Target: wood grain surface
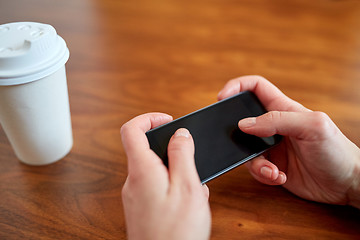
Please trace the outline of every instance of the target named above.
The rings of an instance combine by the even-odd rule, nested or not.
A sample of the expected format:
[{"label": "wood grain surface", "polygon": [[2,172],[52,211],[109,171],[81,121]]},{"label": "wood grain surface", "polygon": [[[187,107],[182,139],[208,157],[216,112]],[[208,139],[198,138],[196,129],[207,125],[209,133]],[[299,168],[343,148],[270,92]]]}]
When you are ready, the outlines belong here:
[{"label": "wood grain surface", "polygon": [[[266,77],[292,98],[312,109],[326,112],[349,138],[360,146],[360,0],[211,0],[207,1],[173,0],[134,1],[116,0],[0,0],[0,24],[17,21],[34,21],[52,24],[66,41],[70,50],[70,59],[66,65],[74,136],[74,146],[70,154],[60,161],[49,166],[33,167],[22,164],[16,159],[4,132],[0,127],[0,239],[127,239],[121,199],[121,190],[127,174],[125,155],[121,145],[119,130],[122,124],[137,115],[147,112],[157,111],[169,113],[176,118],[215,102],[217,93],[229,79],[242,75],[255,74]],[[256,182],[244,167],[242,166],[208,183],[213,217],[212,239],[360,239],[360,211],[350,207],[321,204],[302,200],[280,187],[269,187]]]}]

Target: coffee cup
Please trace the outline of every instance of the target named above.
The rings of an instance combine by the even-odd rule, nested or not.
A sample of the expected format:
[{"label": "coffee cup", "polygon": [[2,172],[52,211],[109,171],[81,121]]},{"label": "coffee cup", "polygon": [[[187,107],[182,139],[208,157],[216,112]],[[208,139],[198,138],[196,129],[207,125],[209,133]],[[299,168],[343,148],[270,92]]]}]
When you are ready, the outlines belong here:
[{"label": "coffee cup", "polygon": [[69,57],[69,51],[65,42],[51,25],[32,22],[17,22],[0,25],[0,123],[17,157],[24,163],[31,165],[45,165],[58,161],[68,154],[72,147],[73,141],[65,65]]}]

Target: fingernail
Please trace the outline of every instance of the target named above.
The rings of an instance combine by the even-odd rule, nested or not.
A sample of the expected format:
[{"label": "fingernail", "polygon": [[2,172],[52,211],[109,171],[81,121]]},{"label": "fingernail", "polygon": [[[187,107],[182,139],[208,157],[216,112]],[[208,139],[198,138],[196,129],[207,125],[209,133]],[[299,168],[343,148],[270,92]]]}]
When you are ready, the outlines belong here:
[{"label": "fingernail", "polygon": [[229,97],[229,95],[232,95],[231,92],[233,89],[223,88],[225,89],[223,89],[218,93],[218,97],[222,96],[226,95],[225,96]]},{"label": "fingernail", "polygon": [[177,130],[174,135],[176,137],[182,136],[188,138],[190,138],[190,133],[187,129],[183,128],[181,128]]},{"label": "fingernail", "polygon": [[247,118],[240,120],[238,124],[239,128],[248,128],[254,126],[256,123],[256,118],[254,117],[249,117],[251,118]]},{"label": "fingernail", "polygon": [[280,173],[279,176],[281,184],[284,184],[285,183],[287,179],[285,174],[284,173]]},{"label": "fingernail", "polygon": [[271,179],[272,177],[272,169],[269,167],[267,166],[265,166],[261,168],[260,171],[261,175],[266,178]]}]

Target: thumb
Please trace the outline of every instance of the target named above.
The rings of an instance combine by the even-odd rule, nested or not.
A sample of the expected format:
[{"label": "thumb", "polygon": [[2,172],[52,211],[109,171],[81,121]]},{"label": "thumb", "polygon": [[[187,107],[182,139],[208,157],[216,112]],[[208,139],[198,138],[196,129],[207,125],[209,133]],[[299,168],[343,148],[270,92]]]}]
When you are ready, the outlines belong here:
[{"label": "thumb", "polygon": [[168,147],[169,170],[170,178],[170,182],[173,184],[178,184],[190,186],[200,186],[200,179],[197,172],[195,164],[194,155],[195,148],[193,139],[189,131],[184,128],[179,128],[175,133],[170,140]]},{"label": "thumb", "polygon": [[268,137],[277,134],[285,136],[293,137],[300,140],[317,141],[323,140],[330,137],[338,130],[336,126],[326,114],[321,112],[290,112],[272,111],[258,117],[242,119],[238,124],[239,128],[246,133],[262,137]]}]

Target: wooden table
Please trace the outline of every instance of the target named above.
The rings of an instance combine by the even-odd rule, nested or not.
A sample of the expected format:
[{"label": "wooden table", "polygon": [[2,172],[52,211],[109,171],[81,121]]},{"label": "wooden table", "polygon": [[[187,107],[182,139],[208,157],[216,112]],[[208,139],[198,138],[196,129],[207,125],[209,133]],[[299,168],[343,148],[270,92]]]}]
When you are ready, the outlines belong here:
[{"label": "wooden table", "polygon": [[[246,74],[258,74],[266,77],[291,97],[312,109],[327,112],[345,134],[359,146],[360,137],[360,2],[355,0],[341,1],[319,0],[245,0],[241,1],[221,0],[200,1],[180,0],[127,1],[109,0],[67,0],[57,1],[35,0],[0,0],[0,23],[19,21],[36,21],[52,24],[66,41],[71,53],[67,66],[68,82],[75,144],[70,154],[62,160],[52,165],[41,167],[26,166],[17,160],[2,129],[0,131],[0,239],[125,239],[126,235],[121,198],[121,191],[126,175],[126,161],[119,134],[120,126],[132,117],[146,112],[157,111],[169,113],[176,118],[215,102],[217,93],[229,79]],[[280,187],[269,187],[256,182],[242,166],[208,183],[211,193],[210,202],[213,216],[212,239],[360,239],[360,211],[350,207],[326,205],[302,200]]]}]

